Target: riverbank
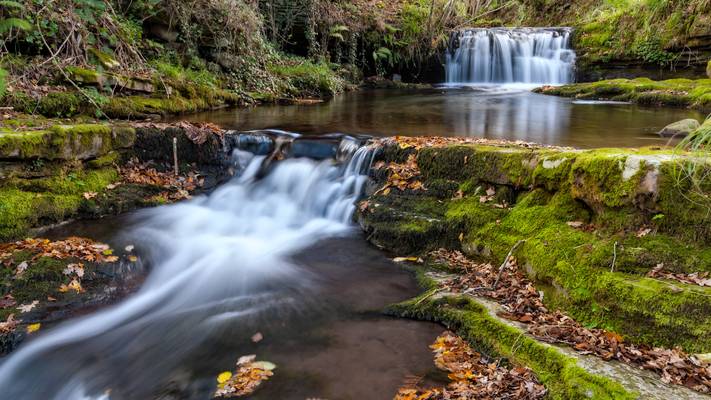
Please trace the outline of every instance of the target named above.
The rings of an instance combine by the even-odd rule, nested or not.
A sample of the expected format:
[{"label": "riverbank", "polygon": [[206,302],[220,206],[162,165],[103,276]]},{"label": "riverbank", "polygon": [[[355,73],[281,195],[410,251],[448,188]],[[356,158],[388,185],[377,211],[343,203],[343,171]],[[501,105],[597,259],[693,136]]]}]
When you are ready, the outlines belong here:
[{"label": "riverbank", "polygon": [[[708,203],[702,201],[709,193],[708,171],[711,166],[707,156],[677,153],[659,149],[622,150],[606,149],[585,151],[531,145],[525,146],[476,140],[399,138],[387,141],[376,165],[377,189],[359,205],[358,220],[373,244],[409,261],[422,259],[427,271],[445,271],[460,278],[428,284],[429,294],[397,308],[396,314],[445,322],[466,337],[527,366],[546,378],[554,370],[569,378],[551,377],[563,387],[550,389],[561,398],[572,398],[566,380],[573,376],[540,360],[556,359],[534,343],[521,342],[516,331],[491,319],[474,297],[483,296],[504,304],[505,318],[524,323],[524,330],[545,341],[568,343],[576,349],[635,364],[634,358],[612,350],[605,346],[622,346],[644,352],[653,348],[681,348],[690,353],[707,353],[711,347],[707,282],[709,260]],[[622,396],[597,382],[594,390],[601,398]],[[651,369],[665,376],[672,367],[666,360]],[[699,357],[680,355],[692,370]],[[592,331],[581,331],[562,321],[572,321]],[[616,344],[586,338],[609,336]],[[523,300],[528,289],[538,306]],[[557,310],[565,314],[562,320],[547,316]],[[517,286],[524,291],[507,296]],[[675,382],[686,385],[684,374]],[[692,385],[704,393],[709,387]]]},{"label": "riverbank", "polygon": [[637,78],[635,79],[624,79],[606,80],[595,82],[570,84],[559,86],[546,86],[534,90],[534,92],[584,100],[603,100],[629,102],[645,105],[663,107],[677,107],[692,108],[705,112],[711,112],[711,79],[676,79],[661,81],[656,81],[646,78]]}]

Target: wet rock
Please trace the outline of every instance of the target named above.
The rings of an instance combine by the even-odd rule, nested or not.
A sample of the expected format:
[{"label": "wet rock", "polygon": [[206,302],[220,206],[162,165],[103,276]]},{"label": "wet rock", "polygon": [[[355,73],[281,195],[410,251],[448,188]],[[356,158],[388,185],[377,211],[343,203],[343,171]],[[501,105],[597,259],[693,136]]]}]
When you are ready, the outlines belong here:
[{"label": "wet rock", "polygon": [[98,71],[75,67],[67,68],[67,70],[72,80],[85,86],[93,86],[100,90],[106,87],[110,87],[130,91],[151,94],[157,90],[150,79],[120,75],[112,73],[100,73]]},{"label": "wet rock", "polygon": [[688,135],[700,127],[700,123],[694,119],[683,119],[685,120],[678,121],[668,125],[658,132],[659,135],[663,137],[674,137],[679,138],[684,137]]},{"label": "wet rock", "polygon": [[274,150],[275,146],[274,139],[269,134],[260,132],[245,132],[229,131],[225,133],[225,144],[228,150],[238,149],[243,151],[247,151],[255,155],[263,156],[271,154]]},{"label": "wet rock", "polygon": [[331,159],[336,157],[340,140],[336,139],[331,140],[325,139],[307,139],[297,138],[292,144],[289,152],[289,156],[295,158],[305,157],[318,160]]}]

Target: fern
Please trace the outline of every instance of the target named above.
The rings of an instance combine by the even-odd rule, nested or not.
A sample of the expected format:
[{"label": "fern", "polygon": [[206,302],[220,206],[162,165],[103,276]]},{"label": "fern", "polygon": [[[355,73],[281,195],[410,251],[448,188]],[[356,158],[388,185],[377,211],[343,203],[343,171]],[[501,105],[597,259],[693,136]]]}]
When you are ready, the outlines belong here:
[{"label": "fern", "polygon": [[3,34],[12,29],[25,30],[32,30],[32,24],[26,20],[19,18],[8,18],[6,19],[0,20],[0,34]]},{"label": "fern", "polygon": [[[25,30],[31,30],[32,26],[30,22],[24,19],[20,18],[10,17],[12,18],[0,19],[0,34],[4,34],[12,29]],[[16,1],[8,0],[0,0],[0,8],[9,8],[22,10],[26,9],[24,5]]]},{"label": "fern", "polygon": [[10,8],[25,9],[24,5],[20,3],[15,1],[5,0],[0,0],[0,7]]},{"label": "fern", "polygon": [[344,25],[337,25],[330,28],[330,37],[331,37],[339,41],[345,41],[344,33],[349,31],[348,27]]}]

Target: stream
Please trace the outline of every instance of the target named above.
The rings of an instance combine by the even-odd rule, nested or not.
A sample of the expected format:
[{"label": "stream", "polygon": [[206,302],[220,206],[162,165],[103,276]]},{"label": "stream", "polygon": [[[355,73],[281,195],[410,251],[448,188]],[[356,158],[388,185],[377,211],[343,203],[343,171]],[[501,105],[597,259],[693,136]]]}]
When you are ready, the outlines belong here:
[{"label": "stream", "polygon": [[661,137],[656,133],[668,124],[687,118],[703,120],[705,116],[696,111],[685,109],[643,107],[631,104],[581,101],[538,94],[530,92],[531,85],[514,84],[465,86],[452,84],[430,89],[412,90],[374,89],[345,93],[328,102],[314,105],[266,106],[207,112],[178,118],[198,122],[212,122],[229,129],[246,130],[272,128],[308,134],[324,134],[338,132],[379,136],[461,136],[516,140],[583,148],[655,146],[668,144],[669,139]]},{"label": "stream", "polygon": [[[0,364],[0,390],[3,399],[211,399],[218,373],[233,369],[238,357],[251,353],[278,366],[274,377],[254,398],[390,399],[406,377],[436,375],[428,346],[443,329],[436,325],[388,318],[379,314],[383,306],[415,296],[419,292],[411,275],[369,246],[350,222],[372,155],[370,148],[345,146],[346,163],[291,158],[271,165],[262,179],[256,177],[265,167],[265,158],[237,151],[236,161],[243,173],[210,194],[183,203],[142,211],[120,220],[62,227],[55,233],[90,234],[114,244],[134,243],[150,271],[140,289],[127,299],[104,310],[65,322],[28,341]],[[251,337],[258,331],[265,339],[253,344]],[[126,226],[113,239],[115,226]]]}]

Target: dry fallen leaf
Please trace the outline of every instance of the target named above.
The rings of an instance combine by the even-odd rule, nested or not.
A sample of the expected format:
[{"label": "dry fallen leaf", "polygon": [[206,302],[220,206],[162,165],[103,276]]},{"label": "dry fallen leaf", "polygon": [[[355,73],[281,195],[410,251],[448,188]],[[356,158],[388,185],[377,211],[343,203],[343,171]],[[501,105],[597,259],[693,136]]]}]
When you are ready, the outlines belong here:
[{"label": "dry fallen leaf", "polygon": [[21,276],[27,269],[29,265],[27,261],[23,261],[17,266],[15,274],[17,276]]},{"label": "dry fallen leaf", "polygon": [[226,372],[221,373],[217,378],[218,385],[214,397],[228,398],[244,396],[248,395],[254,392],[262,382],[273,376],[273,370],[277,367],[270,362],[260,361],[255,361],[256,355],[242,356],[237,363],[237,369],[236,373]]},{"label": "dry fallen leaf", "polygon": [[[704,393],[711,393],[711,365],[685,353],[679,348],[669,349],[655,348],[625,342],[623,337],[616,333],[601,329],[585,327],[560,311],[551,311],[546,308],[539,293],[523,272],[512,266],[504,269],[500,275],[498,269],[490,264],[477,263],[469,259],[460,252],[441,249],[429,254],[435,262],[448,264],[453,269],[461,273],[439,283],[442,287],[453,293],[475,293],[479,296],[487,297],[501,304],[508,311],[499,313],[502,317],[512,320],[525,322],[529,333],[540,340],[548,342],[565,344],[584,354],[593,354],[605,360],[616,360],[656,372],[667,382],[682,385],[688,384],[688,377],[693,377],[695,383],[691,386],[694,390]],[[669,273],[663,270],[664,265],[660,264],[650,272],[650,276],[681,280],[685,282],[699,284],[709,278],[706,273],[697,273],[686,275]],[[683,289],[670,285],[670,290],[683,291]],[[494,283],[500,278],[494,290]]]},{"label": "dry fallen leaf", "polygon": [[76,293],[80,293],[84,291],[82,287],[80,282],[76,279],[73,279],[68,285],[62,284],[59,289],[60,292],[65,293],[71,290],[71,291],[75,291]]},{"label": "dry fallen leaf", "polygon": [[0,322],[0,334],[5,333],[9,333],[15,330],[16,327],[18,323],[19,322],[14,319],[14,314],[9,314],[5,322]]},{"label": "dry fallen leaf", "polygon": [[39,301],[38,300],[34,300],[29,304],[25,304],[18,306],[17,305],[17,309],[21,311],[22,313],[26,313],[29,312],[36,307],[39,303]]},{"label": "dry fallen leaf", "polygon": [[11,294],[7,294],[2,298],[0,298],[0,309],[3,309],[13,307],[17,304],[14,298]]}]

